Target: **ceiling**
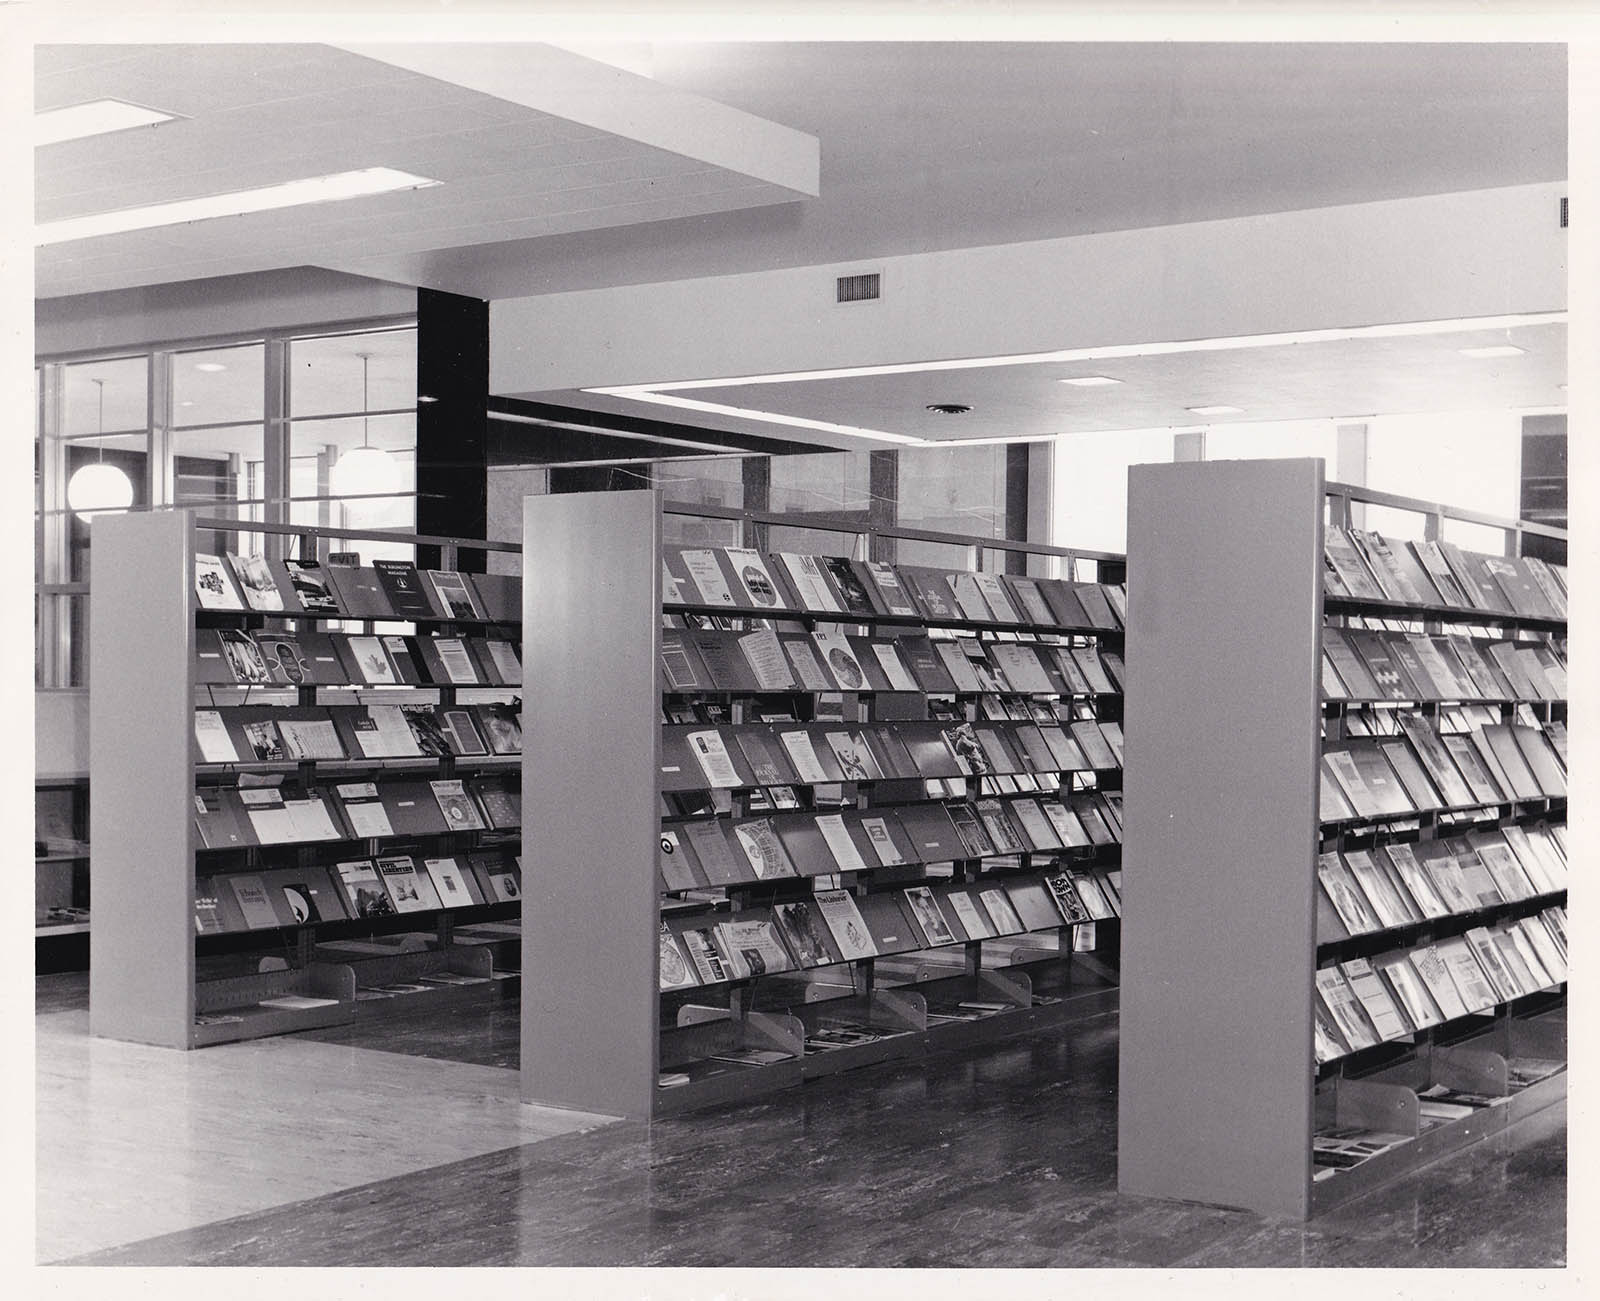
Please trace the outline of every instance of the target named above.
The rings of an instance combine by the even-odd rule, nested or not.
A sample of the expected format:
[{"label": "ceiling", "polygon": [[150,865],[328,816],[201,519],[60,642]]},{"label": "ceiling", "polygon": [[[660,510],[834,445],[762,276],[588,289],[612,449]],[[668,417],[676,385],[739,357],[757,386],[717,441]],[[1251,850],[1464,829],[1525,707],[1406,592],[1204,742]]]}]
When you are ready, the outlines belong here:
[{"label": "ceiling", "polygon": [[[1487,42],[1460,44],[677,42],[597,50],[633,72],[546,45],[381,48],[289,45],[43,46],[37,52],[37,108],[111,96],[185,115],[183,121],[36,150],[39,221],[361,167],[399,167],[445,183],[430,189],[47,246],[36,251],[41,298],[306,264],[489,298],[710,276],[1560,180],[1567,175],[1565,47]],[[1233,420],[1565,404],[1565,325],[1539,323],[1516,332],[1523,356],[1492,362],[1461,358],[1465,337],[1385,338],[1126,359],[1089,366],[1124,382],[1101,390],[1059,385],[1068,366],[1013,366],[764,384],[697,394],[730,405],[930,438],[969,438],[1205,423],[1185,408],[1213,401],[1247,408]],[[563,393],[542,400],[827,443],[828,437],[733,417],[688,415],[593,394]],[[973,406],[959,421],[929,416],[922,408],[943,400]],[[820,173],[806,184],[806,140],[820,146]]]}]

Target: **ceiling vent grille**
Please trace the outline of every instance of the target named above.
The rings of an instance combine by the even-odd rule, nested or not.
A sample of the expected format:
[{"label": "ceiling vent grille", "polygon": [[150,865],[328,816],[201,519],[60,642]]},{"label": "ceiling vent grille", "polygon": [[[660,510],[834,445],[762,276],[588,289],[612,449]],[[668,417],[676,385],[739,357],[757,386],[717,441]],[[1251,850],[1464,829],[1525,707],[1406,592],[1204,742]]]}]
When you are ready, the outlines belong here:
[{"label": "ceiling vent grille", "polygon": [[836,281],[836,302],[840,304],[876,300],[881,297],[881,274],[877,272],[838,277]]},{"label": "ceiling vent grille", "polygon": [[1562,196],[1560,202],[1560,226],[1563,230],[1568,228],[1568,196]]}]

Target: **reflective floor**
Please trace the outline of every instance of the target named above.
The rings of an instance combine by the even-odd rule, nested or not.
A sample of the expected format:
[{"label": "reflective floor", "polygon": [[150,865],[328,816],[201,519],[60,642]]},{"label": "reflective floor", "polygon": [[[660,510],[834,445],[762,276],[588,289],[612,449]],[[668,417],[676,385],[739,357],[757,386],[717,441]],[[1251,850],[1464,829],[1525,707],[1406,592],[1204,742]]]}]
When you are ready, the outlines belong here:
[{"label": "reflective floor", "polygon": [[[1118,1196],[1115,1189],[1116,1020],[1109,1017],[1075,1029],[850,1072],[752,1104],[707,1110],[646,1125],[629,1122],[547,1137],[478,1144],[477,1154],[237,1213],[221,1212],[180,1229],[75,1255],[80,1264],[969,1266],[1066,1267],[1109,1266],[1553,1266],[1565,1262],[1566,1118],[1561,1106],[1307,1225],[1269,1221],[1247,1212]],[[514,1003],[429,1029],[419,1023],[319,1032],[317,1039],[267,1040],[254,1047],[266,1055],[348,1051],[392,1060],[420,1041],[468,1060],[475,1071],[514,1064]],[[257,1172],[247,1163],[234,1176],[248,1184]]]}]

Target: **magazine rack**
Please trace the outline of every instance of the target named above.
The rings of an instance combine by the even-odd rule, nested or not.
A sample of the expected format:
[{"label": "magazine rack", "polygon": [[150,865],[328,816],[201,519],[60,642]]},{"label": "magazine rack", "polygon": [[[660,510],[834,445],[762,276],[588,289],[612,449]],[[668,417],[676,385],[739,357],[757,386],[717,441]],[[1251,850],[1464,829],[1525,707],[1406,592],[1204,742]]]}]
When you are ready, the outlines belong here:
[{"label": "magazine rack", "polygon": [[[971,567],[1002,566],[1008,553],[1066,566],[1099,563],[1102,582],[1121,581],[1121,556],[913,530],[866,529],[857,521],[664,504],[658,492],[627,491],[531,497],[524,501],[524,671],[541,685],[526,705],[524,756],[525,893],[522,1089],[523,1100],[640,1118],[756,1094],[851,1066],[1103,1013],[1115,1006],[1116,924],[1101,921],[1094,952],[1073,953],[1074,927],[1058,923],[1047,932],[661,991],[658,935],[663,919],[699,911],[722,921],[775,898],[774,888],[807,894],[817,878],[770,880],[706,890],[664,890],[657,868],[663,824],[663,615],[722,615],[741,627],[924,624],[922,619],[663,604],[663,515],[712,517],[754,547],[769,526],[855,534],[860,559],[900,538],[959,547]],[[878,869],[821,878],[858,893],[923,877],[922,870]],[[807,1040],[839,1022],[871,1029],[864,1042],[813,1052]],[[930,1019],[930,1007],[958,999],[982,1004],[984,1016]],[[927,718],[926,699],[916,692],[893,695],[910,717]],[[956,880],[977,879],[976,861],[955,863]],[[1120,716],[1121,696],[1100,698],[1105,717]],[[716,1056],[741,1054],[760,1063],[718,1064]],[[951,618],[945,627],[976,632],[977,623]],[[1115,790],[1119,773],[1096,774]],[[894,708],[873,716],[892,725]]]},{"label": "magazine rack", "polygon": [[[1460,521],[1504,529],[1510,556],[1528,534],[1564,539],[1560,529],[1487,517],[1325,481],[1320,459],[1137,466],[1130,471],[1128,668],[1138,687],[1126,709],[1126,879],[1120,1037],[1119,1188],[1123,1192],[1245,1207],[1264,1214],[1301,1218],[1368,1190],[1565,1095],[1564,1072],[1513,1091],[1507,1063],[1513,1056],[1565,1059],[1564,992],[1531,994],[1315,1065],[1314,972],[1333,962],[1460,935],[1476,916],[1446,916],[1353,939],[1319,935],[1318,854],[1462,832],[1440,829],[1460,812],[1324,823],[1318,807],[1323,740],[1340,738],[1352,713],[1400,708],[1439,711],[1439,702],[1354,705],[1322,699],[1322,650],[1327,623],[1386,619],[1423,634],[1490,625],[1501,635],[1564,633],[1564,622],[1447,607],[1329,597],[1324,592],[1325,511],[1342,528],[1365,503],[1417,513],[1430,540]],[[1349,1168],[1314,1177],[1312,1133],[1336,1122],[1411,1139]],[[1507,1101],[1425,1130],[1417,1091],[1437,1083]],[[1565,799],[1503,803],[1470,812],[1488,827],[1565,817]],[[1553,901],[1549,897],[1498,907],[1494,917],[1515,919]],[[1495,709],[1531,708],[1546,721],[1565,703],[1504,703]]]},{"label": "magazine rack", "polygon": [[[414,978],[440,966],[464,974],[482,970],[489,953],[458,954],[450,944],[456,917],[516,916],[518,904],[314,923],[215,935],[197,933],[196,883],[198,857],[213,863],[195,827],[197,790],[226,767],[225,779],[238,783],[287,773],[308,783],[387,772],[387,762],[368,760],[211,765],[200,764],[195,736],[197,628],[218,624],[217,611],[198,612],[195,591],[197,534],[247,532],[296,537],[306,559],[330,543],[371,541],[440,547],[443,568],[453,568],[457,546],[516,551],[513,545],[370,531],[200,518],[189,510],[104,515],[94,523],[95,577],[91,593],[90,810],[94,921],[91,929],[90,1022],[93,1035],[182,1049],[336,1023],[356,1015],[358,984]],[[367,955],[322,947],[324,943],[420,928],[431,931],[429,949],[368,964]],[[379,841],[354,838],[305,846],[270,846],[276,861],[299,867],[373,855]],[[270,621],[315,629],[326,619],[400,631],[403,621],[245,611],[220,619],[246,629]],[[452,777],[458,761],[442,757],[395,763],[408,776]],[[267,849],[220,850],[253,870]],[[319,687],[304,685],[283,692],[302,705],[316,704]],[[515,757],[496,761],[508,773],[518,770]],[[454,845],[475,833],[436,838]],[[392,1010],[388,998],[366,1006]],[[444,700],[452,688],[433,688]]]}]

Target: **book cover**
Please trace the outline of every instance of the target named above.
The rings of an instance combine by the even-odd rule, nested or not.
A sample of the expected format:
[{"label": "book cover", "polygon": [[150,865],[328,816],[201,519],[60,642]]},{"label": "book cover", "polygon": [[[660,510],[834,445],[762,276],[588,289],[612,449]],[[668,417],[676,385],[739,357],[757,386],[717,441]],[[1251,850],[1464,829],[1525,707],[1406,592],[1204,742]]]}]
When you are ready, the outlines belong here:
[{"label": "book cover", "polygon": [[762,691],[787,691],[795,689],[797,684],[781,643],[775,633],[768,628],[737,635],[737,645],[748,665],[756,686]]},{"label": "book cover", "polygon": [[1087,906],[1080,895],[1070,874],[1064,868],[1045,873],[1043,880],[1050,897],[1066,923],[1075,925],[1093,920]]},{"label": "book cover", "polygon": [[1063,926],[1063,918],[1051,892],[1040,878],[1036,877],[1008,878],[1003,884],[1003,888],[1023,926],[1027,931],[1052,930]]},{"label": "book cover", "polygon": [[1495,1006],[1500,1000],[1495,988],[1487,979],[1468,941],[1460,936],[1439,942],[1436,947],[1460,995],[1461,1002],[1470,1013]]},{"label": "book cover", "polygon": [[994,619],[1005,624],[1017,624],[1025,622],[1011,601],[1009,592],[999,575],[985,572],[975,572],[972,577]]},{"label": "book cover", "polygon": [[236,684],[251,686],[272,684],[273,676],[258,644],[245,632],[234,629],[220,629],[216,634],[223,660]]},{"label": "book cover", "polygon": [[887,891],[865,895],[859,899],[859,910],[878,955],[888,955],[912,951],[923,946],[922,935],[909,916],[899,892]]},{"label": "book cover", "polygon": [[658,936],[658,987],[663,991],[699,984],[695,969],[678,945],[676,938],[666,923],[660,922]]},{"label": "book cover", "polygon": [[1443,555],[1472,603],[1480,610],[1503,613],[1513,613],[1512,607],[1484,563],[1486,557],[1479,553],[1467,551],[1451,543],[1441,542],[1433,544]]},{"label": "book cover", "polygon": [[448,780],[432,780],[428,783],[433,793],[448,830],[454,832],[486,829],[486,825],[471,795],[466,789],[462,779]]},{"label": "book cover", "polygon": [[273,928],[283,925],[260,877],[255,875],[233,874],[225,878],[243,915],[247,927],[251,929]]},{"label": "book cover", "polygon": [[1096,650],[1092,647],[1072,647],[1069,653],[1072,660],[1079,670],[1083,679],[1088,685],[1090,694],[1101,695],[1116,695],[1116,688],[1106,673]]},{"label": "book cover", "polygon": [[1340,856],[1333,851],[1319,855],[1317,867],[1318,880],[1343,924],[1352,935],[1381,930],[1381,923]]},{"label": "book cover", "polygon": [[730,962],[712,926],[689,926],[678,932],[678,937],[694,968],[700,984],[721,983],[734,978],[739,973]]},{"label": "book cover", "polygon": [[472,707],[480,725],[480,729],[492,752],[498,755],[509,755],[520,754],[522,749],[522,737],[518,707],[507,704],[490,702]]},{"label": "book cover", "polygon": [[756,879],[764,880],[797,875],[794,863],[790,859],[774,826],[772,819],[763,817],[744,820],[733,824],[734,837],[745,856]]},{"label": "book cover", "polygon": [[324,614],[339,614],[340,607],[325,569],[316,560],[271,560],[266,563],[277,583],[278,590],[284,597],[284,609],[289,613]]},{"label": "book cover", "polygon": [[268,718],[244,722],[240,725],[246,745],[246,759],[256,762],[279,762],[288,760],[288,753],[275,723]]},{"label": "book cover", "polygon": [[440,617],[441,612],[434,604],[423,575],[412,561],[387,559],[374,559],[372,567],[377,579],[382,587],[395,614],[402,617],[428,619]]},{"label": "book cover", "polygon": [[423,859],[423,867],[438,897],[440,906],[444,908],[466,907],[480,904],[484,901],[469,870],[465,869],[458,858],[451,856]]},{"label": "book cover", "polygon": [[898,565],[897,570],[899,577],[929,621],[949,621],[961,617],[943,571],[924,566]]},{"label": "book cover", "polygon": [[816,631],[812,635],[812,639],[822,660],[834,682],[840,690],[850,692],[866,689],[866,676],[856,658],[852,648],[844,636],[835,632]]},{"label": "book cover", "polygon": [[744,784],[719,732],[713,729],[687,733],[685,740],[689,749],[700,766],[707,784],[713,788],[734,788]]},{"label": "book cover", "polygon": [[344,651],[352,682],[369,685],[399,685],[400,678],[385,651],[380,636],[352,635],[335,643]]},{"label": "book cover", "polygon": [[1410,1028],[1392,999],[1387,987],[1365,958],[1354,958],[1339,964],[1352,992],[1361,1004],[1380,1040],[1388,1040],[1404,1036],[1410,1032]]},{"label": "book cover", "polygon": [[760,917],[742,917],[738,920],[722,921],[715,924],[716,934],[741,975],[753,977],[792,969],[794,965],[772,920]]},{"label": "book cover", "polygon": [[316,667],[302,648],[296,635],[261,631],[256,634],[255,641],[272,682],[278,685],[296,687],[319,684]]},{"label": "book cover", "polygon": [[[851,836],[841,813],[819,814],[814,815],[813,825],[825,844],[828,856],[823,862],[831,861],[839,871],[863,871],[872,866],[864,857]],[[800,818],[801,823],[812,819]]]},{"label": "book cover", "polygon": [[264,557],[257,555],[244,556],[227,553],[227,560],[246,604],[252,610],[274,612],[283,611],[285,607],[283,597],[273,576],[271,568]]},{"label": "book cover", "polygon": [[201,608],[217,610],[243,610],[245,606],[233,577],[222,556],[196,552],[194,559],[196,597]]},{"label": "book cover", "polygon": [[1344,529],[1329,526],[1325,531],[1324,540],[1326,554],[1348,594],[1355,599],[1380,600],[1387,599],[1386,594],[1372,575]]},{"label": "book cover", "polygon": [[757,879],[743,855],[736,856],[724,830],[724,825],[720,820],[710,819],[683,823],[677,828],[690,847],[710,886],[723,886]]},{"label": "book cover", "polygon": [[418,876],[415,864],[409,855],[380,856],[377,860],[377,870],[396,912],[403,913],[438,909],[439,901],[430,881]]},{"label": "book cover", "polygon": [[946,575],[946,583],[950,591],[952,599],[962,618],[971,622],[989,623],[996,622],[996,617],[991,611],[975,575],[969,572],[955,572]]},{"label": "book cover", "polygon": [[1431,919],[1448,915],[1449,910],[1427,873],[1416,857],[1411,844],[1393,843],[1373,851],[1387,861],[1404,887],[1414,906],[1421,915]]},{"label": "book cover", "polygon": [[952,888],[943,897],[943,901],[954,916],[968,940],[979,940],[994,937],[995,931],[980,903],[966,889]]},{"label": "book cover", "polygon": [[280,717],[277,726],[287,758],[298,761],[337,760],[347,757],[334,724],[329,717]]},{"label": "book cover", "polygon": [[1426,945],[1411,951],[1409,955],[1413,967],[1439,1011],[1442,1019],[1448,1021],[1467,1014],[1468,1008],[1462,999],[1443,956],[1436,945]]},{"label": "book cover", "polygon": [[1443,1017],[1405,951],[1376,956],[1372,961],[1372,965],[1411,1026],[1418,1030],[1440,1022]]},{"label": "book cover", "polygon": [[1391,599],[1412,604],[1438,604],[1438,593],[1407,549],[1390,545],[1389,540],[1375,532],[1352,531],[1351,538],[1358,543],[1371,569]]},{"label": "book cover", "polygon": [[194,717],[194,736],[203,762],[210,763],[227,763],[238,762],[239,757],[220,712],[213,710],[196,710]]},{"label": "book cover", "polygon": [[870,577],[857,569],[849,558],[827,556],[817,558],[826,580],[832,584],[840,609],[849,614],[865,618],[870,618],[884,612],[874,598]]},{"label": "book cover", "polygon": [[1026,622],[1038,627],[1055,629],[1058,621],[1037,582],[1032,578],[1019,575],[1004,575],[1003,581],[1014,597],[1012,604],[1023,616]]},{"label": "book cover", "polygon": [[330,565],[324,571],[337,594],[344,611],[353,618],[372,619],[392,619],[395,614],[387,593],[373,567]]},{"label": "book cover", "polygon": [[1379,1038],[1363,1007],[1338,966],[1318,969],[1315,975],[1315,986],[1324,1006],[1332,1017],[1344,1041],[1354,1050],[1372,1046],[1379,1042]]},{"label": "book cover", "polygon": [[1000,854],[1019,854],[1028,852],[1029,847],[1021,832],[1011,818],[1006,804],[996,799],[984,799],[977,802],[976,811],[994,847],[994,852]]},{"label": "book cover", "polygon": [[864,782],[880,780],[884,774],[861,733],[828,730],[824,734],[824,739],[835,757],[844,780]]},{"label": "book cover", "polygon": [[1050,694],[1055,693],[1055,686],[1045,671],[1033,646],[1023,643],[997,643],[990,648],[991,657],[1014,692]]},{"label": "book cover", "polygon": [[194,921],[196,934],[210,934],[221,933],[226,929],[214,879],[210,877],[196,877],[194,891]]},{"label": "book cover", "polygon": [[904,898],[912,916],[921,930],[928,946],[936,947],[957,943],[957,939],[940,910],[931,890],[926,886],[915,886],[904,890]]},{"label": "book cover", "polygon": [[759,552],[753,549],[727,548],[724,554],[730,568],[740,583],[745,605],[759,609],[788,609],[788,604],[782,590]]},{"label": "book cover", "polygon": [[800,901],[775,904],[773,908],[774,921],[793,954],[799,967],[807,968],[833,964],[843,960],[843,953],[835,942],[819,908],[810,901]]},{"label": "book cover", "polygon": [[212,787],[197,788],[193,798],[195,811],[194,823],[203,845],[208,849],[237,848],[259,843],[239,803],[236,792],[225,791]]},{"label": "book cover", "polygon": [[698,600],[690,603],[717,606],[732,606],[736,604],[735,598],[714,552],[709,549],[695,549],[685,548],[678,552],[679,559],[688,578],[698,594]]},{"label": "book cover", "polygon": [[1388,928],[1403,926],[1420,919],[1410,908],[1371,853],[1365,850],[1349,849],[1344,854],[1344,861],[1382,926]]},{"label": "book cover", "polygon": [[879,953],[867,924],[856,904],[855,898],[844,889],[817,891],[813,901],[818,912],[831,935],[841,958],[847,961],[873,957]]},{"label": "book cover", "polygon": [[793,553],[778,553],[781,564],[788,576],[803,609],[815,613],[834,613],[840,611],[841,607],[831,587],[823,575],[817,557],[809,554]]},{"label": "book cover", "polygon": [[877,561],[866,561],[865,565],[866,571],[876,589],[877,595],[883,609],[891,615],[907,617],[921,617],[922,613],[913,596],[892,565]]},{"label": "book cover", "polygon": [[1121,630],[1121,622],[1107,595],[1107,588],[1098,583],[1082,582],[1072,584],[1073,592],[1085,614],[1091,627],[1109,631]]},{"label": "book cover", "polygon": [[869,643],[873,654],[886,679],[889,690],[900,692],[915,692],[922,689],[901,657],[897,641],[875,640]]},{"label": "book cover", "polygon": [[1452,608],[1469,610],[1476,608],[1476,603],[1456,575],[1437,541],[1415,541],[1407,544],[1445,605]]},{"label": "book cover", "polygon": [[453,620],[479,620],[484,617],[483,611],[471,586],[463,574],[457,571],[437,570],[427,570],[426,577],[438,606],[444,617]]},{"label": "book cover", "polygon": [[1378,747],[1401,782],[1403,788],[1413,806],[1421,811],[1444,807],[1445,801],[1423,770],[1407,741],[1400,738],[1379,740]]}]

